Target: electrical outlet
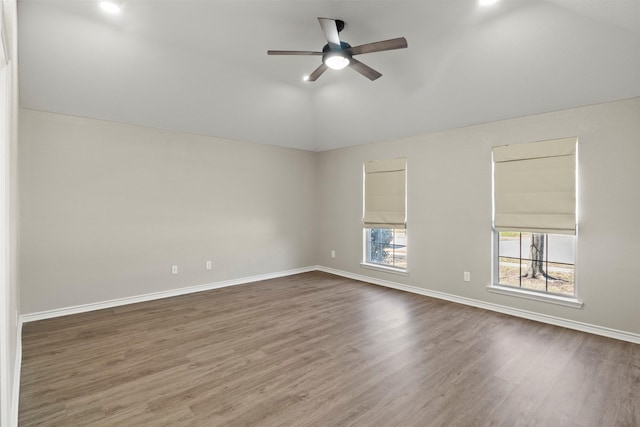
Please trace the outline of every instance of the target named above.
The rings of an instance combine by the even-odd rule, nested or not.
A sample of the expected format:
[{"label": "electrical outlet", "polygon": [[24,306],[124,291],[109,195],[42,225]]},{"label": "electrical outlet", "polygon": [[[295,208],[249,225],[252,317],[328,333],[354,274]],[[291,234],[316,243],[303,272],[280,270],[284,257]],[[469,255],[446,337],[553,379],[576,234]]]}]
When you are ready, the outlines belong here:
[{"label": "electrical outlet", "polygon": [[470,280],[470,272],[464,272],[464,281],[466,282],[470,282],[471,278]]},{"label": "electrical outlet", "polygon": [[177,265],[173,265],[171,268],[171,274],[174,275],[178,274],[178,267]]},{"label": "electrical outlet", "polygon": [[335,258],[336,254],[335,255],[335,250],[332,250],[331,253],[331,257],[334,258]]},{"label": "electrical outlet", "polygon": [[205,268],[207,270],[211,270],[212,268],[212,261],[206,261]]}]

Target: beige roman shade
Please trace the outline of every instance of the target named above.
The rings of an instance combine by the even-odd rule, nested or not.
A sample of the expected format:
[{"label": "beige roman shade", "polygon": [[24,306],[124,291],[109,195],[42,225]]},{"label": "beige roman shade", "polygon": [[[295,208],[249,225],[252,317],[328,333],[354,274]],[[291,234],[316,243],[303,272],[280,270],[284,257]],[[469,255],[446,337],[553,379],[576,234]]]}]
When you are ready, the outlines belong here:
[{"label": "beige roman shade", "polygon": [[500,231],[526,231],[559,234],[575,234],[576,224],[576,159],[577,137],[513,145],[493,147],[494,175],[494,195],[495,207],[494,228]]},{"label": "beige roman shade", "polygon": [[369,161],[365,163],[364,168],[365,175],[364,182],[364,228],[406,228],[406,158],[379,161]]}]

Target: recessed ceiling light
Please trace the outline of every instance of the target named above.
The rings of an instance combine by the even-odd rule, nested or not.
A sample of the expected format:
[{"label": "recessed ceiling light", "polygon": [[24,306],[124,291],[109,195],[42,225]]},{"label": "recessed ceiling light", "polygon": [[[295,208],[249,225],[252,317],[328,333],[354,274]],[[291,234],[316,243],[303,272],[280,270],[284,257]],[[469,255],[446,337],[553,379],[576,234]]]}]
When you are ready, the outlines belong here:
[{"label": "recessed ceiling light", "polygon": [[497,3],[498,0],[479,0],[479,4],[482,6],[488,6]]},{"label": "recessed ceiling light", "polygon": [[100,7],[105,11],[109,13],[115,14],[120,12],[121,8],[116,4],[111,2],[105,1],[104,1],[100,3]]}]

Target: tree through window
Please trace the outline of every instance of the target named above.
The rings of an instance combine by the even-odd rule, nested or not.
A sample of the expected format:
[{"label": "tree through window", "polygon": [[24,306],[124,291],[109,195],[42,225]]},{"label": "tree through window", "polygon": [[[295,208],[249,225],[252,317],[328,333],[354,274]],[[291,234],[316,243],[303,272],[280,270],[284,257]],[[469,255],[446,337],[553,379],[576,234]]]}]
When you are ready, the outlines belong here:
[{"label": "tree through window", "polygon": [[551,234],[520,232],[499,232],[498,256],[499,284],[518,287],[524,289],[544,292],[568,296],[575,296],[575,276],[574,272],[575,254],[575,236]]},{"label": "tree through window", "polygon": [[366,263],[392,267],[402,269],[406,269],[407,265],[406,260],[407,249],[406,244],[406,229],[377,228],[366,229]]}]

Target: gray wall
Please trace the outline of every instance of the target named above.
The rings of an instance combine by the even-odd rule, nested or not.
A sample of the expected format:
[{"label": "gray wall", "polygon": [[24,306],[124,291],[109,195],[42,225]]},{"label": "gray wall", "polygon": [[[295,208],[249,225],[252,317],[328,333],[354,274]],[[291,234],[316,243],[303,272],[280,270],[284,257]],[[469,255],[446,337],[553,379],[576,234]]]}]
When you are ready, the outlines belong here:
[{"label": "gray wall", "polygon": [[[21,192],[22,214],[21,286],[23,314],[320,264],[331,268],[482,301],[634,333],[640,333],[640,213],[640,97],[627,100],[468,127],[411,138],[316,153],[184,134],[21,109]],[[577,309],[486,292],[492,269],[491,192],[491,146],[566,137],[579,137],[579,231],[576,268],[578,294],[585,307]],[[393,157],[408,157],[408,207],[409,277],[362,269],[362,162]],[[215,268],[210,273],[203,269],[205,260],[212,259]],[[173,276],[168,273],[172,264],[180,265],[180,275]],[[462,271],[471,271],[471,283],[462,282]]]},{"label": "gray wall", "polygon": [[[434,134],[319,153],[318,169],[320,234],[318,264],[348,272],[544,314],[640,334],[640,166],[640,97],[627,100],[456,129]],[[579,136],[579,231],[576,266],[578,297],[585,302],[582,310],[490,293],[485,288],[491,281],[492,255],[491,146],[559,138]],[[358,266],[362,259],[362,165],[364,161],[407,156],[408,178],[408,277],[368,270]],[[463,283],[463,271],[471,271],[471,284]],[[336,250],[336,259],[330,257],[330,250]]]},{"label": "gray wall", "polygon": [[[315,265],[315,222],[316,154],[312,152],[205,137],[89,119],[22,109],[20,119],[22,233],[21,238],[21,275],[22,313],[31,313],[233,279]],[[171,264],[179,266],[179,275],[170,275]],[[206,259],[214,262],[211,272],[204,269]]]}]

